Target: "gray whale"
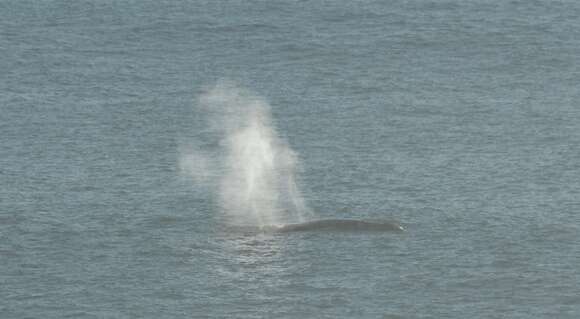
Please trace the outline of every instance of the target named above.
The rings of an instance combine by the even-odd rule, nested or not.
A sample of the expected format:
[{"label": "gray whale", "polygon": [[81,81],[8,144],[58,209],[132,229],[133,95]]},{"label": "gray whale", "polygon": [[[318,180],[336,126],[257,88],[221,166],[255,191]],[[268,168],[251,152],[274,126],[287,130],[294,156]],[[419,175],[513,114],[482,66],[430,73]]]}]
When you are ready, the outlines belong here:
[{"label": "gray whale", "polygon": [[403,227],[397,223],[393,222],[379,221],[370,221],[347,219],[325,219],[321,220],[317,220],[300,223],[277,226],[275,231],[280,232],[294,232],[317,231],[343,231],[363,232],[374,231],[378,232],[393,231],[404,231]]}]

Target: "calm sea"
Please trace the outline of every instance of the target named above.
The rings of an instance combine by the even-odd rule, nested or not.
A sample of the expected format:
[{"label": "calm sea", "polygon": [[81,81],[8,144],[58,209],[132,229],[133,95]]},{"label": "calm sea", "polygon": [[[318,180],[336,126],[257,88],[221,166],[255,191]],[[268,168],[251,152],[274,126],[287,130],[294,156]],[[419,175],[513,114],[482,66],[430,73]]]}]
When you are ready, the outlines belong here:
[{"label": "calm sea", "polygon": [[[0,0],[0,318],[571,318],[580,318],[580,3],[576,1],[425,0],[363,1],[214,1],[125,0],[111,1]],[[387,219],[399,221],[406,229],[405,233],[311,232],[281,234],[224,232],[219,196],[182,173],[178,162],[183,145],[211,145],[206,116],[196,105],[207,86],[230,80],[269,102],[279,138],[287,142],[300,159],[297,179],[305,200],[317,218]]]}]

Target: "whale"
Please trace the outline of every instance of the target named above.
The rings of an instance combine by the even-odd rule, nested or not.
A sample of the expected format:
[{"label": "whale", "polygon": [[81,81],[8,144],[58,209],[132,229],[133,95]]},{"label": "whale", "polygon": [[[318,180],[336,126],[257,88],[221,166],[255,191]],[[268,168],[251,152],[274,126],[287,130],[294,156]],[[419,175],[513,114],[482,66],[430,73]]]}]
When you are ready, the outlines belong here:
[{"label": "whale", "polygon": [[288,224],[277,226],[274,230],[281,233],[298,232],[334,231],[337,232],[386,232],[388,231],[401,232],[405,229],[399,224],[395,222],[381,221],[372,221],[349,219],[322,219],[320,220],[316,220],[299,223]]}]

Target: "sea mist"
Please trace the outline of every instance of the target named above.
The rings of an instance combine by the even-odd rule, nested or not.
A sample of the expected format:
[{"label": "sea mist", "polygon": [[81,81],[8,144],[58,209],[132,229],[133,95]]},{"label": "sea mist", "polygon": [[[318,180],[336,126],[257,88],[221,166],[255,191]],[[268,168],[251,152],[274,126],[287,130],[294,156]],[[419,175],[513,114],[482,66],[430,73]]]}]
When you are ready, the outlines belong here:
[{"label": "sea mist", "polygon": [[303,222],[309,213],[295,179],[296,171],[299,164],[297,155],[277,133],[271,115],[269,104],[263,99],[246,90],[229,83],[221,83],[205,91],[200,97],[195,111],[206,120],[208,130],[203,134],[205,147],[190,147],[183,151],[180,160],[181,168],[191,176],[196,184],[206,186],[215,196],[229,222],[238,225],[249,225],[261,227],[289,223]]}]

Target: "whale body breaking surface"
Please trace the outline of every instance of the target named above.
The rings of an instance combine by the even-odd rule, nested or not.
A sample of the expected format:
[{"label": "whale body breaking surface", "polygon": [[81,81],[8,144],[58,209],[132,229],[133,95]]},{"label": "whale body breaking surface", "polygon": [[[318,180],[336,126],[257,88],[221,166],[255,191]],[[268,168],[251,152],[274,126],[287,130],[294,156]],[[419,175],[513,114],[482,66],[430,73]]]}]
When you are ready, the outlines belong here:
[{"label": "whale body breaking surface", "polygon": [[272,230],[276,232],[296,232],[319,231],[366,232],[373,231],[377,232],[396,231],[404,231],[404,228],[399,224],[395,222],[379,221],[371,221],[348,219],[323,219],[321,220],[317,220],[300,223],[282,225],[278,226],[274,226]]}]

